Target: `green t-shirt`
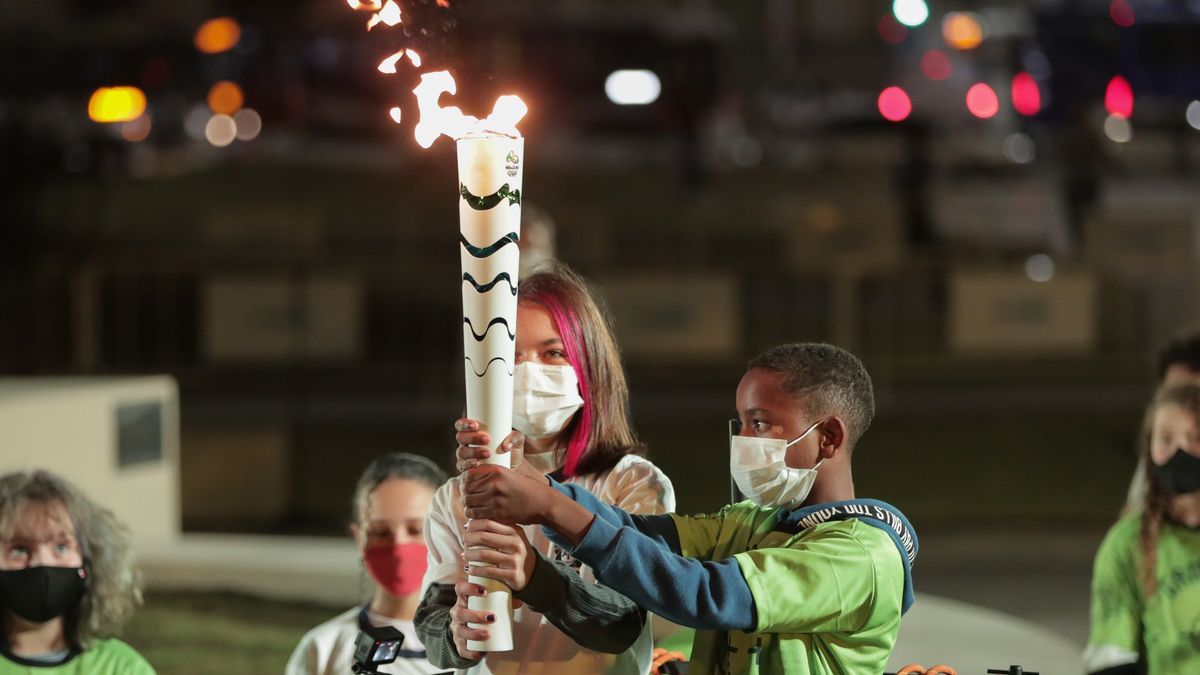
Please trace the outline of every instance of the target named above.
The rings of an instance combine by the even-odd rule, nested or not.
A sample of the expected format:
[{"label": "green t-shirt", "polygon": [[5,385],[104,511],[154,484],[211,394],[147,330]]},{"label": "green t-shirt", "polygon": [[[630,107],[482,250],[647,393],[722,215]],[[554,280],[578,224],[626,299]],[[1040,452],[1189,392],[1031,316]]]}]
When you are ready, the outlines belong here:
[{"label": "green t-shirt", "polygon": [[1139,572],[1141,557],[1139,543],[1140,513],[1124,517],[1111,528],[1102,543],[1095,559],[1092,586],[1090,637],[1085,655],[1086,668],[1090,672],[1145,660],[1150,675],[1200,673],[1200,532],[1165,520],[1158,539],[1156,568],[1157,588],[1153,596],[1146,599]]},{"label": "green t-shirt", "polygon": [[155,675],[155,671],[141,655],[126,643],[116,639],[101,639],[93,642],[89,648],[56,665],[46,664],[39,664],[31,660],[18,658],[6,653],[0,655],[0,675]]},{"label": "green t-shirt", "polygon": [[820,523],[794,534],[776,530],[780,511],[741,501],[712,516],[693,517],[673,515],[684,556],[715,561],[735,557],[754,598],[758,624],[754,632],[697,630],[688,672],[707,673],[784,673],[802,675],[845,673],[856,675],[883,672],[900,627],[905,581],[905,563],[888,533],[856,518]]}]

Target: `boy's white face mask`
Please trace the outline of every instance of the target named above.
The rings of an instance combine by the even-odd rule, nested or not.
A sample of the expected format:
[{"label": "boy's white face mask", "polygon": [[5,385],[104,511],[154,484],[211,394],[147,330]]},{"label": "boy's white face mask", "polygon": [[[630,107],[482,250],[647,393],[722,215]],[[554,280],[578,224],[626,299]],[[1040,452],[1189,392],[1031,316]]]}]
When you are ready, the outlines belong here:
[{"label": "boy's white face mask", "polygon": [[822,422],[818,421],[806,429],[801,435],[789,442],[782,439],[763,438],[735,435],[731,437],[730,471],[739,490],[749,499],[762,506],[795,509],[806,499],[815,482],[817,470],[823,459],[810,469],[793,468],[786,465],[785,458],[787,448],[803,439]]},{"label": "boy's white face mask", "polygon": [[514,373],[513,414],[513,427],[529,438],[537,440],[553,435],[561,431],[584,403],[580,395],[578,378],[573,367],[569,365],[546,365],[526,361],[516,366]]}]

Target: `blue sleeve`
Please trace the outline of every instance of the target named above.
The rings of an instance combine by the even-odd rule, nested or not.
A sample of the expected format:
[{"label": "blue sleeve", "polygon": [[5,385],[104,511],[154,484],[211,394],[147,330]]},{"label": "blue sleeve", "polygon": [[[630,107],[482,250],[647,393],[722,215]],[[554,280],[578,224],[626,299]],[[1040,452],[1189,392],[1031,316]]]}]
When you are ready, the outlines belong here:
[{"label": "blue sleeve", "polygon": [[576,485],[564,485],[551,481],[551,486],[597,515],[579,546],[573,547],[554,531],[543,528],[548,538],[594,570],[599,581],[627,596],[643,608],[676,623],[695,628],[713,630],[753,630],[757,623],[755,604],[749,587],[736,560],[732,558],[717,562],[705,562],[681,556],[678,532],[670,516],[632,516],[617,508],[602,502],[586,490]]}]

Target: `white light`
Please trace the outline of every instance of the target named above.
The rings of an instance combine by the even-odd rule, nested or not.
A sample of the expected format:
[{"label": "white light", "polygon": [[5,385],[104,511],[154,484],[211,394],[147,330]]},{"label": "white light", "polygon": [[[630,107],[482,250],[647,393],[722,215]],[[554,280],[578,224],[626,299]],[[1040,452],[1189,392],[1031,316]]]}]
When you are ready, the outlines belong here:
[{"label": "white light", "polygon": [[236,136],[238,140],[245,141],[250,141],[255,139],[261,131],[262,127],[262,122],[261,117],[255,110],[248,108],[243,108],[235,113],[233,117],[233,121],[236,127]]},{"label": "white light", "polygon": [[224,147],[230,145],[235,139],[237,135],[237,128],[233,118],[227,115],[222,114],[218,114],[209,119],[205,129],[205,138],[213,145],[217,147]]},{"label": "white light", "polygon": [[1117,143],[1127,143],[1131,141],[1133,134],[1131,125],[1127,119],[1118,115],[1109,115],[1106,119],[1103,127],[1105,135],[1111,140]]},{"label": "white light", "polygon": [[929,10],[925,0],[894,0],[893,5],[893,12],[897,20],[902,24],[909,27],[915,27],[924,23],[929,18]]},{"label": "white light", "polygon": [[644,105],[649,104],[657,100],[661,92],[661,84],[659,78],[654,72],[647,70],[618,70],[609,75],[605,84],[605,91],[610,101],[619,105]]},{"label": "white light", "polygon": [[184,129],[186,134],[191,138],[198,141],[206,138],[206,127],[212,115],[207,105],[198,104],[192,107],[185,116],[184,121]]},{"label": "white light", "polygon": [[1033,161],[1036,156],[1036,148],[1033,141],[1028,135],[1021,133],[1014,133],[1006,137],[1003,146],[1003,151],[1006,158],[1010,161],[1017,164],[1027,164]]},{"label": "white light", "polygon": [[1186,112],[1186,118],[1189,125],[1195,129],[1200,130],[1200,101],[1194,99],[1188,106]]},{"label": "white light", "polygon": [[1055,276],[1055,264],[1053,260],[1050,256],[1043,254],[1036,254],[1028,258],[1025,265],[1025,271],[1028,278],[1034,282],[1043,283],[1050,281]]}]

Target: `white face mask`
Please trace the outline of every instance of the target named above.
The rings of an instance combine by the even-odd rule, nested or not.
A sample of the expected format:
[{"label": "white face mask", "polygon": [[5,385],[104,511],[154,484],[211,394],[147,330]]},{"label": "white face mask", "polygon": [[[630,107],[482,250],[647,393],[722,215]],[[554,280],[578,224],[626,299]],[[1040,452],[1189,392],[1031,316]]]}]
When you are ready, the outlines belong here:
[{"label": "white face mask", "polygon": [[800,469],[787,466],[785,460],[787,448],[803,439],[822,422],[818,421],[789,443],[783,439],[761,438],[736,435],[731,437],[730,471],[739,490],[749,499],[762,506],[794,509],[802,503],[811,491],[822,459],[811,469]]},{"label": "white face mask", "polygon": [[526,361],[516,366],[514,373],[513,414],[513,427],[531,439],[541,439],[555,434],[561,431],[584,402],[579,393],[579,382],[573,367],[568,365],[546,365]]}]

